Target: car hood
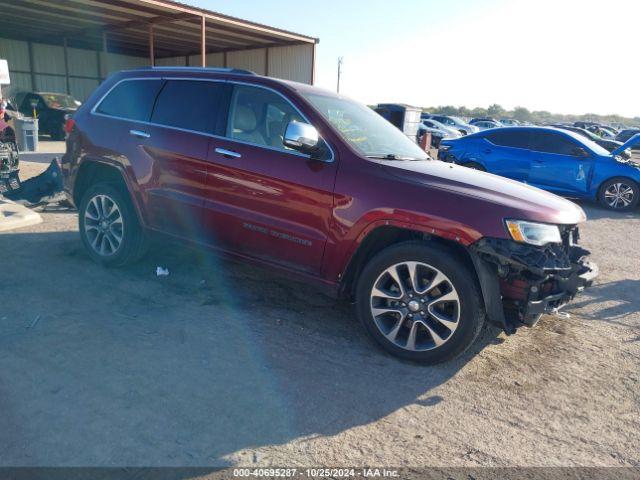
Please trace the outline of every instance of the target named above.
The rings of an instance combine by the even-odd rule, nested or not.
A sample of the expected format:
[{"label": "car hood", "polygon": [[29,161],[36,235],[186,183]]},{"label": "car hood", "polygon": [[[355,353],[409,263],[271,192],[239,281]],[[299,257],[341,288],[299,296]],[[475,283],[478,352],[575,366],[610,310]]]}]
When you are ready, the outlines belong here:
[{"label": "car hood", "polygon": [[502,207],[501,212],[509,212],[521,219],[556,224],[576,224],[587,220],[583,209],[571,201],[534,187],[485,172],[474,170],[461,166],[433,160],[427,161],[387,161],[383,162],[389,173],[404,180],[423,185],[427,187],[455,193],[465,197],[476,199]]},{"label": "car hood", "polygon": [[615,150],[610,153],[613,155],[619,155],[627,149],[635,145],[640,143],[640,133],[637,133],[623,144]]}]

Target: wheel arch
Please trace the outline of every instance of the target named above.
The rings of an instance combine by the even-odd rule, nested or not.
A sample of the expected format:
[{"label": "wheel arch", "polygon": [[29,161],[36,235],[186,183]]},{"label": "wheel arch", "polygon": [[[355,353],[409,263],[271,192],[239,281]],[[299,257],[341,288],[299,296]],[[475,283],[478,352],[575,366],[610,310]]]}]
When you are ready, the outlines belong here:
[{"label": "wheel arch", "polygon": [[395,244],[412,241],[420,241],[447,249],[452,252],[466,264],[476,273],[476,280],[478,280],[477,272],[470,253],[466,246],[459,241],[448,239],[442,236],[426,232],[416,228],[412,228],[396,225],[385,224],[377,226],[366,233],[351,256],[343,273],[340,278],[339,297],[351,300],[354,298],[355,289],[359,276],[367,262],[379,252]]},{"label": "wheel arch", "polygon": [[139,202],[134,200],[136,197],[123,167],[115,164],[97,159],[85,159],[80,165],[76,174],[73,189],[73,201],[76,206],[79,206],[83,196],[88,189],[93,185],[99,182],[108,182],[117,185],[123,192],[128,194],[140,222],[144,225],[144,216],[140,208]]}]

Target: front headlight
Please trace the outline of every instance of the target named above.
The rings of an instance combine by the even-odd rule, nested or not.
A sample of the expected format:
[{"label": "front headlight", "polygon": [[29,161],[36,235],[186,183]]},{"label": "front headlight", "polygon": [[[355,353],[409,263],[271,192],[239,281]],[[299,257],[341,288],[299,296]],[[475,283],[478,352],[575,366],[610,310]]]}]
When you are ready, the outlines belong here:
[{"label": "front headlight", "polygon": [[544,224],[518,220],[505,220],[506,226],[512,238],[516,241],[526,243],[537,246],[543,246],[549,243],[561,243],[562,241],[559,229],[557,225]]}]

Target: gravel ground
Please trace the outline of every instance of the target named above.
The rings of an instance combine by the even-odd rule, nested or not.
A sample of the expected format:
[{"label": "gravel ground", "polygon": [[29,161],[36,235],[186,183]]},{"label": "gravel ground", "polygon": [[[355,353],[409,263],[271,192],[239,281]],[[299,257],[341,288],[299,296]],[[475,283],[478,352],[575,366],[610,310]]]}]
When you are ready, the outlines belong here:
[{"label": "gravel ground", "polygon": [[[616,215],[585,204],[590,219],[582,230],[582,240],[602,269],[597,284],[567,309],[571,318],[544,317],[539,325],[510,337],[488,328],[474,350],[455,362],[431,368],[402,363],[373,347],[354,318],[351,306],[335,302],[309,287],[256,268],[216,259],[211,253],[160,245],[141,264],[125,269],[104,269],[92,263],[84,252],[77,233],[77,214],[66,211],[46,211],[43,224],[0,235],[0,249],[5,259],[0,288],[0,466],[224,465],[351,466],[640,466],[640,267],[637,252],[640,229],[640,212]],[[24,162],[23,176],[40,172],[47,164]],[[169,268],[171,275],[160,279],[154,273],[157,265]]]}]

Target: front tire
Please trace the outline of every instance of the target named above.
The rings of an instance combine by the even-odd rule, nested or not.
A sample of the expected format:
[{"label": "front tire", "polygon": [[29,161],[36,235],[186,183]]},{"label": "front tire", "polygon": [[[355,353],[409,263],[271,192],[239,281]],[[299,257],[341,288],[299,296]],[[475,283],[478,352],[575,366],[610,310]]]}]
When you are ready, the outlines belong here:
[{"label": "front tire", "polygon": [[474,272],[447,249],[422,242],[405,242],[387,248],[374,257],[364,268],[358,280],[356,291],[356,305],[358,317],[373,340],[386,351],[401,358],[426,364],[434,364],[450,360],[460,355],[470,347],[476,339],[484,323],[485,313]]},{"label": "front tire", "polygon": [[93,260],[105,266],[121,266],[133,263],[141,258],[147,250],[147,239],[145,233],[141,227],[132,203],[127,194],[117,184],[104,182],[92,185],[85,193],[80,203],[79,212],[79,230],[84,245]]},{"label": "front tire", "polygon": [[634,181],[630,179],[622,177],[617,177],[608,180],[601,185],[598,194],[599,203],[607,209],[617,211],[628,211],[633,209],[637,206],[640,199],[640,186]]}]

